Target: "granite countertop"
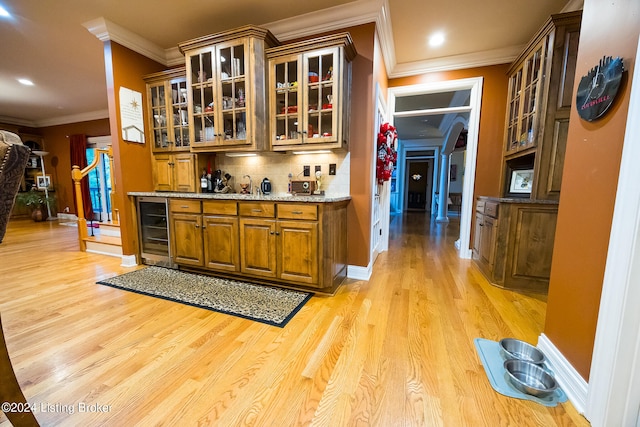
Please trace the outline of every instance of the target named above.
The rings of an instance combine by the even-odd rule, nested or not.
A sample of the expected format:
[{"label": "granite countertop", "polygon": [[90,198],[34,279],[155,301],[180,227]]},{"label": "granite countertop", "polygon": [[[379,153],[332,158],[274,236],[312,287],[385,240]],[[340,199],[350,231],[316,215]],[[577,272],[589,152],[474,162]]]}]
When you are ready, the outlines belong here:
[{"label": "granite countertop", "polygon": [[236,193],[196,193],[174,192],[128,192],[128,196],[145,197],[184,198],[192,199],[215,200],[236,200],[259,201],[290,202],[317,203],[332,203],[350,200],[352,198],[348,195],[324,196],[296,196],[288,194],[260,195],[247,195]]},{"label": "granite countertop", "polygon": [[529,198],[507,197],[499,197],[481,196],[476,197],[480,200],[484,200],[493,201],[501,203],[509,203],[532,204],[541,204],[556,205],[560,203],[558,201],[550,200],[534,200]]}]

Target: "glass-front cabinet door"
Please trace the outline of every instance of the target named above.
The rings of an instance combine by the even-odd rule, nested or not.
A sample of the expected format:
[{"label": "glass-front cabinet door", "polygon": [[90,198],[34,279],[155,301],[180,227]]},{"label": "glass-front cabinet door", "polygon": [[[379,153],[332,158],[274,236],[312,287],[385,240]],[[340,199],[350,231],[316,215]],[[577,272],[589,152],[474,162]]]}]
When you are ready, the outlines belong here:
[{"label": "glass-front cabinet door", "polygon": [[147,104],[148,122],[151,133],[152,146],[153,152],[176,151],[189,151],[190,141],[187,106],[187,86],[184,67],[170,70],[145,76],[147,84]]},{"label": "glass-front cabinet door", "polygon": [[339,72],[340,63],[338,61],[340,55],[338,48],[331,48],[303,55],[304,63],[303,73],[307,81],[307,89],[305,95],[305,107],[303,111],[304,117],[303,122],[305,126],[301,131],[311,143],[336,142],[338,117],[337,116],[337,108],[333,108],[334,95],[340,93],[338,89],[339,82],[333,78],[334,71]]},{"label": "glass-front cabinet door", "polygon": [[300,58],[298,55],[289,57],[279,58],[271,62],[272,70],[272,77],[270,80],[270,89],[275,91],[275,97],[272,103],[273,107],[271,114],[273,124],[271,137],[273,145],[298,144],[302,143],[302,139],[303,135],[301,131],[304,128],[302,124],[301,92],[302,70]]},{"label": "glass-front cabinet door", "polygon": [[222,146],[235,146],[247,144],[249,99],[247,95],[251,90],[251,83],[246,74],[248,58],[248,44],[246,40],[224,43],[214,47],[204,48],[188,54],[187,60],[188,72],[191,77],[190,98],[191,111],[189,116],[192,122],[192,131],[193,147]]},{"label": "glass-front cabinet door", "polygon": [[148,94],[149,100],[151,121],[151,126],[153,133],[153,151],[167,151],[171,149],[171,145],[169,141],[168,123],[167,116],[166,88],[164,82],[153,83],[148,85]]},{"label": "glass-front cabinet door", "polygon": [[218,47],[217,52],[217,57],[220,68],[220,96],[222,133],[220,137],[223,145],[237,145],[246,143],[247,137],[247,100],[246,95],[249,83],[245,73],[245,57],[246,43],[238,44],[231,43]]},{"label": "glass-front cabinet door", "polygon": [[192,132],[191,136],[194,148],[201,146],[215,144],[217,136],[215,110],[215,98],[214,89],[215,69],[214,65],[215,53],[215,49],[204,49],[201,51],[195,52],[189,55],[187,59],[187,71],[191,77],[190,90],[188,93],[190,95],[189,104],[191,107],[189,111],[189,118],[192,122],[191,127]]},{"label": "glass-front cabinet door", "polygon": [[510,77],[509,84],[509,99],[507,105],[507,135],[506,139],[507,143],[506,150],[507,152],[516,151],[519,145],[520,105],[520,94],[522,82],[522,68],[520,68]]},{"label": "glass-front cabinet door", "polygon": [[536,146],[538,137],[537,132],[539,125],[539,104],[541,100],[543,71],[546,65],[545,59],[546,41],[535,47],[533,52],[526,58],[523,63],[510,77],[509,90],[509,97],[507,105],[506,150],[507,154],[518,152]]},{"label": "glass-front cabinet door", "polygon": [[187,87],[186,78],[180,78],[169,81],[171,93],[171,111],[173,123],[172,129],[173,133],[172,137],[173,139],[174,151],[188,151],[190,146],[190,137],[188,116],[187,91]]},{"label": "glass-front cabinet door", "polygon": [[269,64],[270,118],[270,139],[272,150],[283,151],[302,148],[307,149],[326,149],[341,148],[346,135],[346,126],[349,120],[344,120],[344,115],[348,113],[349,104],[350,74],[349,61],[355,56],[350,37],[343,34],[267,49]]}]

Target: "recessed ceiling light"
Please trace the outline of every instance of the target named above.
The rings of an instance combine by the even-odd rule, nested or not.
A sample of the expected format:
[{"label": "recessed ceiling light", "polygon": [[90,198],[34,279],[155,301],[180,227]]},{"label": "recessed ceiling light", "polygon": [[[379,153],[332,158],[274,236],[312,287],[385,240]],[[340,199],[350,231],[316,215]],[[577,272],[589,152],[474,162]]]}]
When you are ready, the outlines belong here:
[{"label": "recessed ceiling light", "polygon": [[429,41],[429,45],[432,47],[436,47],[440,46],[444,43],[445,39],[445,35],[441,32],[437,32],[430,36]]},{"label": "recessed ceiling light", "polygon": [[11,16],[9,12],[2,6],[0,4],[0,17],[9,17]]},{"label": "recessed ceiling light", "polygon": [[31,80],[24,78],[19,78],[18,81],[20,83],[27,86],[33,86],[34,84]]}]

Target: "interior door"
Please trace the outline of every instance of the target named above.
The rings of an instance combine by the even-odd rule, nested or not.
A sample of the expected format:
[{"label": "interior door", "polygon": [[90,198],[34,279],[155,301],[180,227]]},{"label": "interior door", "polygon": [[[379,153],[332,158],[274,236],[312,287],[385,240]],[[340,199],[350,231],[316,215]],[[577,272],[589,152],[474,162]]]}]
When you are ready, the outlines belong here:
[{"label": "interior door", "polygon": [[407,210],[429,210],[431,202],[429,187],[430,178],[429,174],[430,168],[429,162],[425,160],[423,161],[412,161],[408,162],[408,184],[406,187]]}]

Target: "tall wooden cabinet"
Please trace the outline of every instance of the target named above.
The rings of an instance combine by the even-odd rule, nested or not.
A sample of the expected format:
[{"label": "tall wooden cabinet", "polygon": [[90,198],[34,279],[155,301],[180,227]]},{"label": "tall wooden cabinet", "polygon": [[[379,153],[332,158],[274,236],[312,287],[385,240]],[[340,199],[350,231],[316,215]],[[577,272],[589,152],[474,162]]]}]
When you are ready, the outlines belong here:
[{"label": "tall wooden cabinet", "polygon": [[341,148],[346,145],[348,138],[348,123],[351,71],[350,62],[356,54],[351,37],[347,32],[267,49],[269,77],[268,81],[270,129],[270,143],[272,151],[284,151],[294,149],[330,149]]},{"label": "tall wooden cabinet", "polygon": [[265,49],[278,44],[277,40],[268,30],[253,26],[246,26],[233,30],[202,37],[178,44],[180,49],[185,54],[188,100],[188,118],[190,126],[192,151],[217,151],[233,149],[238,151],[261,150],[267,145],[267,102],[265,60]]},{"label": "tall wooden cabinet", "polygon": [[147,88],[147,124],[151,138],[153,174],[155,191],[169,191],[196,192],[196,156],[190,153],[190,135],[188,121],[187,92],[187,86],[184,66],[145,76],[145,80]]},{"label": "tall wooden cabinet", "polygon": [[546,292],[549,279],[570,112],[573,100],[573,91],[581,18],[581,11],[552,15],[534,37],[509,69],[509,86],[504,141],[504,157],[501,180],[501,197],[478,197],[474,226],[473,255],[481,269],[492,283],[505,288],[542,292]]},{"label": "tall wooden cabinet", "polygon": [[[502,180],[503,197],[522,196],[535,200],[559,200],[560,190],[570,112],[573,101],[573,87],[577,56],[581,18],[581,11],[552,15],[509,69],[509,90],[508,94],[504,152],[505,159]],[[533,170],[531,194],[514,193],[512,183],[514,171]]]}]

